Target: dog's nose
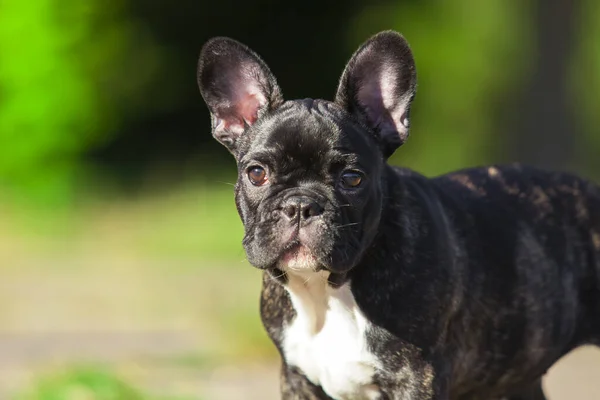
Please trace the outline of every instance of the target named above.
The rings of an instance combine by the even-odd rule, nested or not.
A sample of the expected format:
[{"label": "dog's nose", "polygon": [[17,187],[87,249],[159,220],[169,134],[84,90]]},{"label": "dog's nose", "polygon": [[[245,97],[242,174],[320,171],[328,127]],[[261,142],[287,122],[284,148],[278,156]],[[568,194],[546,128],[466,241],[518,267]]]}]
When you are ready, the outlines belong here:
[{"label": "dog's nose", "polygon": [[312,218],[321,215],[323,211],[323,209],[319,203],[312,199],[307,197],[291,197],[285,201],[282,208],[282,212],[289,221],[298,222],[306,222]]}]

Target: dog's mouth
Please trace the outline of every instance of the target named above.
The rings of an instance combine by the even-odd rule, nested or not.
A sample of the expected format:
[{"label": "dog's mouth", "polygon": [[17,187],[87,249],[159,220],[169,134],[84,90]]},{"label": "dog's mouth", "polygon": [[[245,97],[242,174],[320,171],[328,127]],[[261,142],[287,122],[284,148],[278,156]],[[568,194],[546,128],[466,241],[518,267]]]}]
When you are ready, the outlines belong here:
[{"label": "dog's mouth", "polygon": [[345,272],[339,273],[335,273],[323,265],[307,246],[300,243],[294,243],[286,247],[286,248],[280,257],[276,267],[269,269],[270,275],[284,283],[289,275],[289,274],[301,276],[307,280],[314,274],[319,273],[328,283],[331,287],[340,287],[346,280],[347,275]]},{"label": "dog's mouth", "polygon": [[293,242],[285,248],[278,261],[278,267],[283,270],[302,271],[316,271],[320,269],[318,260],[307,246],[298,242]]}]

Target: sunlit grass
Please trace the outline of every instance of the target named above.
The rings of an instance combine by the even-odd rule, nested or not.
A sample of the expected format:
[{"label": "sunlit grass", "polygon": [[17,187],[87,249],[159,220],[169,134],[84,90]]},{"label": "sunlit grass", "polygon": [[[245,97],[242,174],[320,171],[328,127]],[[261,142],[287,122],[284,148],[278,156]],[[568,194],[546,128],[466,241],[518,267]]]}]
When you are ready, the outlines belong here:
[{"label": "sunlit grass", "polygon": [[32,387],[13,396],[10,400],[201,400],[201,397],[161,396],[154,396],[139,389],[128,383],[117,374],[106,368],[89,366],[71,368],[64,371],[43,374],[37,378]]},{"label": "sunlit grass", "polygon": [[190,186],[136,199],[124,198],[105,199],[101,201],[88,201],[68,209],[52,209],[10,204],[0,204],[0,238],[14,245],[0,245],[0,255],[5,259],[11,259],[3,251],[10,252],[10,248],[26,248],[30,254],[77,254],[88,251],[109,251],[115,254],[145,258],[238,261],[245,260],[241,244],[243,229],[235,208],[232,187],[223,185],[208,189],[203,186]]}]

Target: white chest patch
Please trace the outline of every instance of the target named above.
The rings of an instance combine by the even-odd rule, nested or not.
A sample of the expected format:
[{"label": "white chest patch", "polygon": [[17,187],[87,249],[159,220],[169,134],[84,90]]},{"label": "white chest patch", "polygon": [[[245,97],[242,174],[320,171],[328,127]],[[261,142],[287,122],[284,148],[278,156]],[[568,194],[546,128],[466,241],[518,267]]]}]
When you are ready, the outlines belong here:
[{"label": "white chest patch", "polygon": [[356,304],[348,283],[337,289],[328,286],[325,273],[306,272],[306,273],[288,272],[288,283],[286,287],[297,315],[290,325],[286,326],[284,331],[283,350],[287,363],[300,369],[311,382],[322,387],[329,396],[335,399],[362,399],[375,400],[380,398],[378,387],[371,382],[378,364],[376,357],[367,350],[366,335],[368,322]]}]

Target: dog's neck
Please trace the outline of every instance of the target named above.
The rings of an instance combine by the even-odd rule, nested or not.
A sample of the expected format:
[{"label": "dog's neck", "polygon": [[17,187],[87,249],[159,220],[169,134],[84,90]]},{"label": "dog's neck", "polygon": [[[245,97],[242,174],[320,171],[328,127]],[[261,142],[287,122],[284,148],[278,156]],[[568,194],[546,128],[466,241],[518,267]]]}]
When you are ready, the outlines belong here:
[{"label": "dog's neck", "polygon": [[317,272],[311,271],[302,271],[290,270],[286,271],[287,281],[284,285],[289,294],[298,317],[306,320],[304,322],[312,334],[318,333],[323,328],[331,290],[328,280],[330,273],[326,271],[321,271]]}]

